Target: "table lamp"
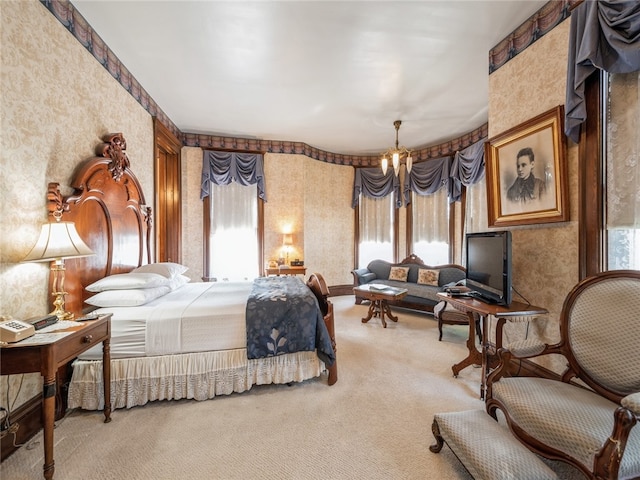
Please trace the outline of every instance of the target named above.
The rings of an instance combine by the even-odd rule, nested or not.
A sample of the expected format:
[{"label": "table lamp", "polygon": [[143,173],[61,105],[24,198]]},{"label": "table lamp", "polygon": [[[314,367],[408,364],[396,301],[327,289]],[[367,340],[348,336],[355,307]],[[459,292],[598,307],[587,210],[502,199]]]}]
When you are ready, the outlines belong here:
[{"label": "table lamp", "polygon": [[285,251],[286,257],[286,265],[289,265],[289,252],[291,251],[293,243],[293,238],[292,234],[284,234],[283,237],[283,250]]},{"label": "table lamp", "polygon": [[64,282],[65,272],[64,259],[82,257],[94,255],[93,251],[88,247],[80,237],[73,222],[61,222],[61,213],[53,212],[56,221],[42,225],[39,239],[28,255],[24,258],[23,262],[41,262],[50,261],[53,276],[52,295],[55,299],[53,303],[55,308],[51,315],[56,315],[59,320],[73,320],[73,313],[65,311],[65,299]]}]

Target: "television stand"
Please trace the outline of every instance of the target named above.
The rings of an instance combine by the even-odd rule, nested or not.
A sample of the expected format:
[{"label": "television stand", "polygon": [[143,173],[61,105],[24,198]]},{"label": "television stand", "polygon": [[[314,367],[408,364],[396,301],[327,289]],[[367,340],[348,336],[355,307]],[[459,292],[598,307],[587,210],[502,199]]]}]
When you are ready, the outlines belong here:
[{"label": "television stand", "polygon": [[[469,336],[467,340],[468,356],[460,362],[452,366],[453,374],[456,378],[461,370],[471,365],[482,365],[480,393],[480,398],[484,399],[486,380],[491,369],[496,367],[496,358],[490,358],[488,353],[490,345],[488,327],[488,316],[492,315],[497,318],[495,348],[496,353],[502,346],[502,335],[504,323],[511,317],[544,315],[548,313],[547,309],[514,301],[509,306],[488,303],[477,296],[458,296],[440,292],[436,295],[443,300],[448,302],[459,310],[466,312],[469,319]],[[477,348],[475,342],[476,332],[474,314],[479,315],[482,323],[481,352]]]},{"label": "television stand", "polygon": [[498,305],[499,303],[498,301],[492,298],[483,295],[479,292],[473,290],[469,292],[468,293],[468,297],[475,298],[485,303],[494,305]]}]

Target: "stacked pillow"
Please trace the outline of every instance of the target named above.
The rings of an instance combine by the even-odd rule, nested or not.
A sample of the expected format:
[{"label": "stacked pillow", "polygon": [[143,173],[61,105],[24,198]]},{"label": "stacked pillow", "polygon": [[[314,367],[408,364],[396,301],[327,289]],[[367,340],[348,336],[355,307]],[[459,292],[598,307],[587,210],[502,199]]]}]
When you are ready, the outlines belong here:
[{"label": "stacked pillow", "polygon": [[131,273],[110,275],[95,282],[84,288],[88,291],[97,293],[85,301],[89,304],[98,307],[122,307],[143,305],[164,295],[184,285],[189,282],[189,278],[182,274],[189,268],[179,264],[170,262],[162,262],[142,266],[135,269]]}]

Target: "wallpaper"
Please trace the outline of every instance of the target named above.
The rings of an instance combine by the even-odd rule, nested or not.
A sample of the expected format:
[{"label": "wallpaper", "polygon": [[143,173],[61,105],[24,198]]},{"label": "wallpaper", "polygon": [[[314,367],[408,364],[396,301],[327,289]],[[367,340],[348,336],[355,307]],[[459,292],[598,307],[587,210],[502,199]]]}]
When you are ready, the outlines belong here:
[{"label": "wallpaper", "polygon": [[[524,324],[513,324],[507,328],[507,341],[533,335],[547,342],[559,341],[559,318],[564,299],[570,290],[578,281],[578,146],[569,141],[567,151],[570,215],[570,222],[555,224],[544,224],[522,227],[512,227],[513,284],[518,293],[535,305],[547,308],[550,312],[547,316],[531,323],[527,332]],[[570,21],[564,21],[541,39],[489,76],[489,138],[557,106],[564,104],[568,40]],[[544,366],[560,372],[565,364],[558,359],[554,359]]]},{"label": "wallpaper", "polygon": [[[328,285],[352,284],[352,277],[350,273],[353,266],[353,211],[350,204],[353,185],[353,168],[315,160],[303,155],[277,154],[266,153],[264,160],[265,184],[267,201],[264,205],[264,241],[265,263],[282,257],[282,241],[285,231],[292,234],[293,243],[289,258],[303,260],[307,269],[307,275],[316,271],[322,274]],[[196,147],[182,147],[183,225],[183,264],[189,267],[187,274],[194,281],[199,281],[203,275],[202,257],[203,215],[200,197],[200,184],[203,149]],[[233,252],[238,256],[242,252]]]},{"label": "wallpaper", "polygon": [[[84,159],[94,156],[94,149],[104,134],[121,131],[127,141],[127,152],[133,170],[138,176],[149,202],[153,202],[153,133],[151,117],[68,32],[37,0],[0,2],[0,44],[2,63],[0,82],[2,86],[0,155],[2,170],[0,183],[0,314],[20,319],[46,314],[50,309],[48,294],[49,265],[45,263],[19,263],[35,243],[42,223],[47,222],[46,191],[48,182],[59,182],[64,195],[71,193],[69,185],[75,166]],[[8,383],[11,407],[15,408],[41,391],[39,375],[27,375],[21,387],[21,376],[2,377],[0,385],[0,404],[6,407],[6,391]]]}]

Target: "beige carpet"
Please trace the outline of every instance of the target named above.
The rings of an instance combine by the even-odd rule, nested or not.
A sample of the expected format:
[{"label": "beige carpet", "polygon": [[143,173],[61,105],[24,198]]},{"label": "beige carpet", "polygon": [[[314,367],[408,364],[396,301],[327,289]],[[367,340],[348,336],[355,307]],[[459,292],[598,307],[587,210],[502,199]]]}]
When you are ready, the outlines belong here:
[{"label": "beige carpet", "polygon": [[[437,322],[430,316],[399,310],[400,321],[383,329],[376,318],[364,325],[360,320],[368,307],[354,305],[352,296],[334,298],[339,365],[339,382],[329,388],[325,376],[292,386],[258,386],[247,392],[200,402],[195,401],[155,402],[142,407],[113,411],[111,424],[104,424],[102,412],[74,411],[56,424],[55,436],[56,480],[142,479],[394,479],[471,479],[447,446],[437,455],[427,449],[433,442],[431,424],[434,413],[484,408],[479,396],[480,369],[470,367],[463,370],[457,379],[452,377],[451,365],[466,357],[466,327],[446,325],[442,343],[438,341]],[[42,439],[40,434],[0,465],[0,479],[5,480],[41,479],[43,462]],[[551,463],[563,479],[582,478],[561,464]]]}]

